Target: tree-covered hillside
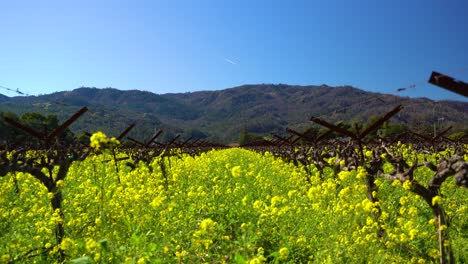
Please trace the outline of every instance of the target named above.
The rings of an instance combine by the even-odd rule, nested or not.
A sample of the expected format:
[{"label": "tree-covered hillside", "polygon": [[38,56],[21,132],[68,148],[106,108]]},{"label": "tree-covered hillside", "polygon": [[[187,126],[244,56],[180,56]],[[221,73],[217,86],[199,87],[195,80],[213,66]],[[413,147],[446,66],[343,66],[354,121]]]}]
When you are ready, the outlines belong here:
[{"label": "tree-covered hillside", "polygon": [[192,135],[223,143],[236,142],[244,128],[250,133],[261,135],[268,135],[272,132],[283,134],[286,127],[305,130],[313,125],[309,120],[311,116],[316,116],[332,122],[343,120],[349,123],[356,122],[365,122],[375,116],[384,114],[400,103],[406,108],[391,121],[403,124],[416,131],[429,133],[436,126],[437,130],[453,125],[453,131],[465,130],[468,123],[468,103],[456,101],[435,101],[424,98],[411,98],[367,92],[350,86],[330,87],[325,85],[317,86],[263,85],[248,85],[222,90],[172,94],[156,94],[139,90],[123,91],[111,88],[102,89],[92,88],[80,88],[70,91],[53,93],[48,95],[20,97],[0,97],[0,112],[11,112],[21,115],[27,112],[36,112],[43,115],[56,114],[59,120],[65,120],[82,106],[87,106],[91,110],[70,127],[76,133],[85,131],[89,132],[101,130],[110,135],[116,134],[135,121],[138,127],[131,131],[131,136],[141,139],[150,137],[155,130],[163,129],[166,139],[181,132],[186,136]]}]

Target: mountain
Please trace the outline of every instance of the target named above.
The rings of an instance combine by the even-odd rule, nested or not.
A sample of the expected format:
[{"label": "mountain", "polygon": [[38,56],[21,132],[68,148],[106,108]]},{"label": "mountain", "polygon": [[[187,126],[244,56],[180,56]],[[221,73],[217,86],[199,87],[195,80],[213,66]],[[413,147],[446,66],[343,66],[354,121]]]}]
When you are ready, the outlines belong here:
[{"label": "mountain", "polygon": [[2,94],[0,94],[0,103],[3,102],[10,100],[8,99],[10,98]]},{"label": "mountain", "polygon": [[350,86],[330,87],[326,85],[316,86],[301,86],[262,84],[260,85],[245,85],[224,90],[183,93],[161,94],[135,90],[123,91],[111,88],[100,89],[94,88],[79,88],[74,90],[38,96],[16,97],[0,96],[0,111],[10,111],[20,114],[33,111],[43,114],[56,114],[60,120],[66,119],[83,106],[87,106],[91,110],[71,126],[74,132],[101,130],[111,135],[116,135],[133,122],[137,122],[137,126],[132,132],[131,136],[141,139],[150,137],[156,129],[163,129],[167,139],[175,134],[184,132],[185,136],[206,137],[210,140],[226,143],[236,141],[244,127],[251,133],[267,135],[272,132],[284,134],[286,126],[304,130],[314,124],[308,121],[312,115],[334,123],[339,120],[365,122],[374,116],[385,114],[399,104],[406,106],[392,121],[406,124],[416,130],[429,127],[436,123],[439,129],[451,125],[456,129],[465,129],[468,122],[468,103],[456,101],[435,101],[424,98],[412,98],[367,92]]}]

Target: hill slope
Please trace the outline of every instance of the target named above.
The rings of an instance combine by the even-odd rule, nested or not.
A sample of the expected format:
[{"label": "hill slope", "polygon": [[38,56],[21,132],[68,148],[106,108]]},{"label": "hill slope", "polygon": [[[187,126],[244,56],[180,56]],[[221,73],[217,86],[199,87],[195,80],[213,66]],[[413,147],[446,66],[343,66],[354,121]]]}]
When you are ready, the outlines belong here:
[{"label": "hill slope", "polygon": [[44,114],[57,114],[62,121],[82,106],[88,106],[91,111],[71,127],[75,131],[89,131],[102,130],[112,135],[117,134],[132,122],[137,121],[139,126],[132,131],[132,136],[139,138],[148,138],[155,129],[164,129],[167,137],[183,132],[221,142],[235,142],[244,126],[251,133],[266,134],[273,132],[283,133],[287,126],[303,129],[311,125],[309,118],[314,115],[330,121],[367,121],[370,117],[384,114],[400,103],[406,107],[393,121],[404,123],[416,129],[436,123],[444,127],[451,125],[460,128],[468,124],[468,103],[453,101],[434,101],[423,98],[411,98],[367,92],[348,86],[336,87],[318,86],[267,85],[248,85],[222,90],[160,95],[137,90],[125,91],[114,89],[79,88],[72,91],[54,93],[47,95],[23,97],[0,97],[0,111],[11,111],[19,114],[30,111],[35,111]]}]

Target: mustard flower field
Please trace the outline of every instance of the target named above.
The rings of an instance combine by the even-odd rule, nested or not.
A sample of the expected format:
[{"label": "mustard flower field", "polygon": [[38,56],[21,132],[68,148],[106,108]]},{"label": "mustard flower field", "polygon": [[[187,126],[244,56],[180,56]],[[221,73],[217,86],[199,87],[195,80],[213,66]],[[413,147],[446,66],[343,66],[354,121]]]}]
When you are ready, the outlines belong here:
[{"label": "mustard flower field", "polygon": [[[375,181],[378,191],[371,192],[376,202],[368,197],[366,185],[367,171],[361,167],[351,170],[334,170],[327,166],[321,173],[313,164],[306,168],[280,159],[267,152],[261,153],[239,148],[212,150],[194,157],[184,154],[163,158],[159,156],[148,163],[140,162],[133,168],[124,162],[115,162],[110,153],[89,155],[85,160],[74,162],[63,180],[56,181],[63,199],[62,209],[52,210],[51,200],[54,196],[41,182],[28,173],[16,172],[0,177],[0,263],[55,263],[61,253],[65,263],[438,263],[440,255],[438,222],[426,201],[412,191],[412,181],[392,181],[380,176]],[[452,177],[442,185],[440,195],[434,197],[431,204],[443,207],[451,226],[441,226],[449,238],[443,243],[449,243],[457,263],[468,263],[468,189],[456,186]],[[425,166],[415,168],[414,177],[419,183],[427,183],[434,173]],[[60,244],[56,243],[56,230],[58,223],[63,225],[64,234]],[[427,161],[435,160],[445,153],[424,154]],[[393,167],[388,162],[382,167],[389,173]],[[423,155],[411,152],[408,147],[405,155]],[[329,163],[334,163],[336,158],[330,158]],[[55,170],[48,177],[54,177]],[[467,154],[462,159],[468,161]]]}]

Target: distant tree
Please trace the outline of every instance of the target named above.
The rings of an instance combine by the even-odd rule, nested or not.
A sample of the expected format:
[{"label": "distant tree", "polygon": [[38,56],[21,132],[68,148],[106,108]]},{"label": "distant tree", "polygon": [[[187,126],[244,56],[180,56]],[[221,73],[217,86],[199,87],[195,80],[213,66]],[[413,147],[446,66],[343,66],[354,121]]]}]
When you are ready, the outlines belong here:
[{"label": "distant tree", "polygon": [[[29,112],[25,113],[20,117],[13,113],[9,112],[3,112],[5,113],[0,113],[1,117],[0,122],[0,140],[7,144],[16,143],[20,142],[23,143],[38,143],[39,139],[32,137],[24,132],[9,124],[4,121],[4,118],[7,117],[16,121],[36,131],[45,135],[49,134],[52,130],[59,126],[59,121],[56,115],[51,114],[46,116],[44,116],[36,112]],[[73,134],[68,128],[58,137],[64,140],[69,141],[73,139]]]},{"label": "distant tree", "polygon": [[[315,126],[312,126],[308,128],[303,132],[301,133],[306,137],[312,139],[316,139],[322,132],[322,131],[319,127]],[[308,142],[305,140],[301,138],[298,142],[307,144]],[[323,129],[324,132],[327,129]]]},{"label": "distant tree", "polygon": [[385,137],[391,137],[396,136],[408,131],[408,127],[403,124],[396,123],[390,122],[385,122],[382,127],[383,128],[379,129],[380,136]]},{"label": "distant tree", "polygon": [[19,130],[6,123],[4,120],[5,117],[18,121],[20,119],[19,118],[15,113],[11,112],[0,112],[0,141],[4,144],[12,144],[10,143],[16,142],[17,137],[23,133]]},{"label": "distant tree", "polygon": [[[371,125],[375,123],[375,122],[381,118],[380,116],[371,116],[368,120],[366,124],[367,126],[366,128]],[[376,137],[379,135],[379,130],[377,129],[372,131],[367,135],[368,140]]]},{"label": "distant tree", "polygon": [[24,125],[25,125],[41,133],[46,134],[47,134],[48,130],[47,126],[48,124],[53,122],[52,118],[50,118],[46,122],[46,117],[45,117],[39,113],[35,112],[29,112],[25,113],[21,116],[19,121]]},{"label": "distant tree", "polygon": [[166,129],[156,141],[159,142],[166,142],[171,140],[179,133],[175,132],[172,130]]},{"label": "distant tree", "polygon": [[246,127],[243,127],[241,131],[240,137],[239,140],[239,144],[241,145],[246,143],[248,136],[248,135]]},{"label": "distant tree", "polygon": [[249,133],[248,133],[246,128],[244,127],[241,132],[239,143],[241,145],[250,143],[265,139],[263,137],[263,136],[257,134]]},{"label": "distant tree", "polygon": [[315,138],[319,136],[320,134],[320,128],[316,126],[312,126],[305,130],[303,134],[308,137],[313,138]]},{"label": "distant tree", "polygon": [[90,140],[89,135],[88,137],[85,133],[82,133],[78,134],[76,138],[77,140],[78,141],[85,145],[89,145],[90,144]]},{"label": "distant tree", "polygon": [[191,128],[184,132],[184,135],[187,137],[191,137],[195,139],[204,139],[208,137],[208,135],[201,131],[197,129],[193,128]]}]

